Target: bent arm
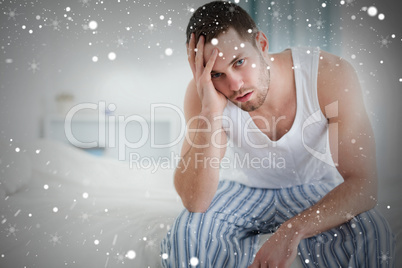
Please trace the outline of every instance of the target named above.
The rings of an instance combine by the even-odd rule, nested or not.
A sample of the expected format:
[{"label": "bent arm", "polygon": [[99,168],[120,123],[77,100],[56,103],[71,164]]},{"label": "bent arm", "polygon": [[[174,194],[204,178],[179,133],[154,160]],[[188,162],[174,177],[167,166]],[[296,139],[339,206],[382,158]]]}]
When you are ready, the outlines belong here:
[{"label": "bent arm", "polygon": [[[330,54],[322,52],[323,58],[320,63],[318,81],[318,96],[321,109],[328,120],[329,126],[329,144],[332,156],[339,172],[344,177],[344,182],[337,186],[314,205],[283,223],[279,229],[264,244],[256,255],[254,262],[250,267],[261,267],[260,264],[264,263],[274,267],[289,267],[297,255],[297,248],[301,240],[318,234],[338,226],[348,221],[356,215],[373,208],[376,204],[377,180],[374,137],[364,105],[358,80],[353,68],[346,62]],[[338,102],[338,105],[330,105]],[[337,118],[332,116],[338,114]]]},{"label": "bent arm", "polygon": [[184,206],[191,212],[205,212],[209,206],[217,189],[219,180],[219,164],[225,153],[225,148],[227,139],[222,127],[222,123],[220,118],[220,114],[215,114],[202,111],[200,99],[199,99],[194,81],[189,84],[186,94],[184,107],[187,124],[187,131],[181,153],[182,157],[176,169],[174,177],[174,182],[176,190],[181,198]]},{"label": "bent arm", "polygon": [[258,252],[253,263],[250,267],[266,267],[259,264],[266,264],[270,267],[289,267],[297,255],[297,247],[302,239],[308,238],[338,226],[350,220],[356,215],[373,208],[376,204],[377,188],[377,175],[375,157],[375,146],[373,133],[364,105],[360,87],[356,73],[350,64],[335,56],[328,53],[322,52],[319,67],[318,83],[317,84],[319,101],[321,109],[328,120],[329,142],[331,153],[338,170],[344,179],[342,183],[325,195],[319,202],[285,222],[281,226],[264,244]]},{"label": "bent arm", "polygon": [[[352,66],[345,61],[327,53],[323,53],[324,62],[320,68],[320,77],[318,81],[319,91],[319,99],[321,108],[328,119],[329,127],[329,139],[332,156],[339,172],[345,181],[331,191],[312,207],[289,221],[302,238],[307,238],[340,225],[348,221],[356,215],[371,209],[376,205],[377,193],[377,178],[374,135],[365,109],[360,87],[357,76]],[[325,106],[334,108],[338,111],[325,109]],[[331,117],[333,113],[338,113],[338,117]],[[329,104],[338,102],[338,106]]]}]

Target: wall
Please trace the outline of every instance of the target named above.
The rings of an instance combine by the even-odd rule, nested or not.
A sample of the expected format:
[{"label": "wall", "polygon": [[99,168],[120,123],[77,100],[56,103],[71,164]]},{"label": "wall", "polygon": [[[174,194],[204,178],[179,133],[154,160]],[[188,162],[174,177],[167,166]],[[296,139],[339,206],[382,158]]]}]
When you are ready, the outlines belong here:
[{"label": "wall", "polygon": [[[184,31],[192,9],[209,1],[160,1],[156,2],[119,0],[111,1],[79,0],[67,2],[45,0],[32,3],[0,1],[1,16],[0,65],[0,112],[1,136],[6,139],[25,140],[37,139],[43,135],[42,123],[44,115],[58,113],[54,98],[61,93],[71,93],[75,96],[74,103],[107,101],[116,105],[116,114],[149,114],[150,103],[165,102],[182,107],[183,97],[186,86],[192,75],[187,65],[186,51],[184,45]],[[271,51],[278,51],[289,45],[318,45],[347,59],[354,65],[360,77],[369,114],[376,134],[380,170],[394,177],[399,175],[398,155],[401,148],[398,135],[401,129],[397,116],[401,111],[401,87],[399,66],[402,57],[399,51],[402,36],[397,9],[391,0],[373,2],[346,0],[321,2],[303,1],[292,2],[240,1],[241,5],[249,10],[270,39]],[[362,7],[377,6],[378,14],[372,18]],[[88,29],[88,23],[93,20],[99,24],[95,31]],[[117,58],[112,61],[107,58],[110,52],[116,53]],[[377,19],[380,12],[386,16],[384,20]],[[168,47],[174,52],[169,56],[165,53]],[[323,21],[322,27],[318,27],[317,21]],[[94,56],[98,57],[98,62],[93,61]]]},{"label": "wall", "polygon": [[[0,91],[1,89],[0,108],[1,136],[6,139],[23,140],[32,140],[43,136],[41,123],[44,115],[58,113],[54,98],[61,93],[73,93],[75,103],[90,102],[97,103],[101,100],[117,105],[116,114],[149,113],[149,104],[157,102],[167,102],[181,107],[185,89],[192,76],[187,64],[184,29],[191,14],[190,9],[198,6],[203,1],[170,1],[166,2],[128,1],[124,0],[108,1],[83,0],[79,1],[58,1],[42,0],[32,4],[9,1],[0,1],[1,16]],[[88,29],[89,21],[97,21],[98,27],[94,30]],[[108,59],[109,52],[114,52],[117,58],[113,61]],[[170,56],[165,53],[169,47],[173,51]],[[93,61],[94,56],[98,57],[98,62]]]}]

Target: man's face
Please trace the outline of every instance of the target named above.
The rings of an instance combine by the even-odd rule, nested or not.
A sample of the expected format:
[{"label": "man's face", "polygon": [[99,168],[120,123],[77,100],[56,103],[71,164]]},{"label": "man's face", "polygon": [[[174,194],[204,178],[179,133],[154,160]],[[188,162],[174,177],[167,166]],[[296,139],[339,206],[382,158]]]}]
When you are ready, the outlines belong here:
[{"label": "man's face", "polygon": [[212,69],[211,76],[212,81],[216,89],[227,97],[233,103],[246,111],[254,111],[264,103],[268,90],[270,78],[268,65],[260,49],[256,48],[252,43],[241,39],[235,30],[230,29],[225,33],[223,33],[205,45],[204,52],[204,62],[207,62],[212,52],[213,48],[218,48],[219,54]]}]

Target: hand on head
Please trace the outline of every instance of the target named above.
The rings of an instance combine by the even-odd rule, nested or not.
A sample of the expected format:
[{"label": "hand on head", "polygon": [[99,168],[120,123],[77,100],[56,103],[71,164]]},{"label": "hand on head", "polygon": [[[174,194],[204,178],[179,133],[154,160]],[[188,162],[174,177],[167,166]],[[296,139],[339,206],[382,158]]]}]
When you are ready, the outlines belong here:
[{"label": "hand on head", "polygon": [[227,103],[227,99],[223,94],[216,90],[211,79],[211,72],[215,63],[218,53],[218,49],[214,48],[208,60],[204,67],[204,57],[205,37],[201,35],[196,45],[196,40],[194,33],[192,33],[190,39],[187,49],[189,63],[194,77],[195,83],[197,87],[197,91],[201,101],[202,105],[202,109],[204,113],[218,114],[222,114],[225,107]]}]

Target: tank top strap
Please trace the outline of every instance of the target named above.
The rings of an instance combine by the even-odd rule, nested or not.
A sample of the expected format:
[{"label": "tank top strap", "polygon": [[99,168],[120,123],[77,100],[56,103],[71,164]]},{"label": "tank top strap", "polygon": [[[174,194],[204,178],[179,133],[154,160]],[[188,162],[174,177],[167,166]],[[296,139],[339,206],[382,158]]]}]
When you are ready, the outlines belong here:
[{"label": "tank top strap", "polygon": [[292,49],[292,54],[294,66],[296,83],[300,83],[297,86],[297,90],[302,90],[303,99],[303,104],[305,112],[308,114],[315,112],[320,108],[318,100],[317,89],[318,68],[320,55],[320,47],[296,47]]}]

